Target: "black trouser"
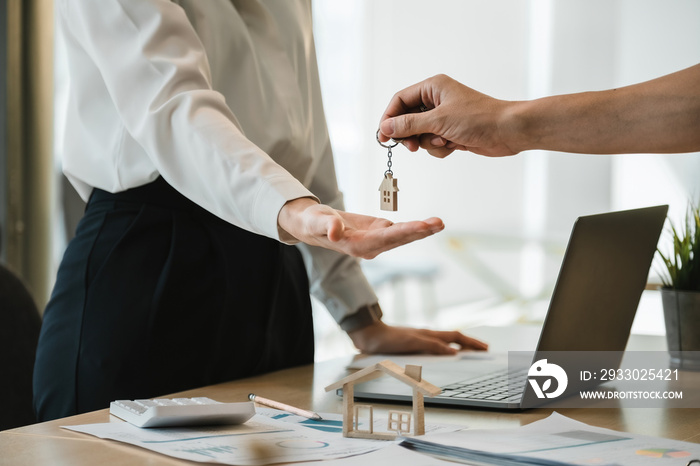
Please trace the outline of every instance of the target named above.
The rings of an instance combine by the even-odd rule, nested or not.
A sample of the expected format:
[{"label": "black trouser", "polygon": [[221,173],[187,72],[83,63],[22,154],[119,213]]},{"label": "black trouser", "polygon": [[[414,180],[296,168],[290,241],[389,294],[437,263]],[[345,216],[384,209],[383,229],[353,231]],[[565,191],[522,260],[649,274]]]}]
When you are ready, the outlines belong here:
[{"label": "black trouser", "polygon": [[59,268],[56,285],[44,315],[34,374],[34,404],[41,421],[108,407],[111,400],[153,397],[313,361],[313,329],[307,275],[298,249],[237,228],[193,204],[160,178],[153,183],[116,194],[95,190]]}]

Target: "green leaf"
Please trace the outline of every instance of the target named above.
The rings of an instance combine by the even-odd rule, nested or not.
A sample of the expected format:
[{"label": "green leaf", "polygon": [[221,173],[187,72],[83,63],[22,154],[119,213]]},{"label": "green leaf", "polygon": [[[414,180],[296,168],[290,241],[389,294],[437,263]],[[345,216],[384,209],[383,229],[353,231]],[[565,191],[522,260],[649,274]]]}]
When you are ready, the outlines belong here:
[{"label": "green leaf", "polygon": [[657,253],[661,260],[661,265],[659,273],[663,286],[681,290],[700,291],[700,251],[700,212],[695,204],[691,202],[688,206],[685,219],[680,228],[676,227],[670,219],[668,221],[669,225],[668,232],[670,236],[672,251],[664,254],[661,249],[657,249]]}]

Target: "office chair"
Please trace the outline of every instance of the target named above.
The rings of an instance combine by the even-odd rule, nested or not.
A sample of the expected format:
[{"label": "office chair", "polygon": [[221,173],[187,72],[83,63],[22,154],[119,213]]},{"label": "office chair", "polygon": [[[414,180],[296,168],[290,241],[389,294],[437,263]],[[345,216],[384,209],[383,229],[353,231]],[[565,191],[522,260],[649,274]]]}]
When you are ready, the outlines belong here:
[{"label": "office chair", "polygon": [[41,321],[37,308],[27,289],[18,277],[4,266],[0,265],[0,431],[36,422],[32,401],[32,374]]}]

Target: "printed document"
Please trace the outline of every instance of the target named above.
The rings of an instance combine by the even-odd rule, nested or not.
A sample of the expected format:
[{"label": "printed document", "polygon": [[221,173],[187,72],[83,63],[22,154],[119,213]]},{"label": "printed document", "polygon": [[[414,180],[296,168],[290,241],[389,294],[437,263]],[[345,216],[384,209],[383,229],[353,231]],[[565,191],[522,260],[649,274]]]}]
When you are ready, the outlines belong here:
[{"label": "printed document", "polygon": [[472,430],[406,439],[400,445],[413,450],[470,464],[487,465],[516,465],[531,464],[557,466],[570,465],[625,466],[657,466],[661,465],[684,466],[692,459],[700,458],[700,444],[633,434],[595,427],[570,419],[555,412],[547,418],[516,429]]},{"label": "printed document", "polygon": [[[364,454],[392,445],[396,445],[398,441],[351,439],[342,436],[342,415],[322,413],[323,420],[315,421],[274,409],[256,408],[256,415],[244,424],[234,426],[139,428],[122,421],[74,426],[63,426],[67,429],[134,445],[173,457],[200,462],[254,466],[275,463],[327,460]],[[426,432],[442,433],[464,428],[458,426],[426,424]],[[375,431],[386,431],[386,419],[374,421]]]}]

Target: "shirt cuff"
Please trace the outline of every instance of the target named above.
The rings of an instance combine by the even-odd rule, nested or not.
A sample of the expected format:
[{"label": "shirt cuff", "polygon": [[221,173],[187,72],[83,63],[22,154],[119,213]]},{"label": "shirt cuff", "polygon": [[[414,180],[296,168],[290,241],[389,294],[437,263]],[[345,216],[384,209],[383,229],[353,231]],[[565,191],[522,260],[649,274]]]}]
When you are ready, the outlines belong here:
[{"label": "shirt cuff", "polygon": [[349,332],[361,329],[381,320],[383,314],[378,303],[366,305],[360,308],[354,313],[347,316],[342,319],[339,324],[342,330]]},{"label": "shirt cuff", "polygon": [[278,176],[269,180],[269,182],[263,185],[257,195],[254,203],[252,224],[256,227],[255,232],[279,241],[281,241],[278,225],[279,212],[286,203],[295,199],[308,197],[318,201],[318,198],[315,196],[298,181],[290,176]]}]

